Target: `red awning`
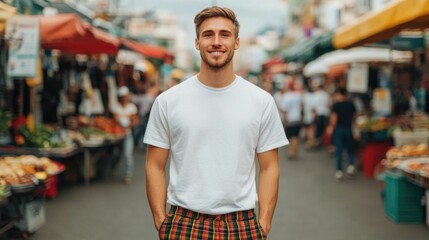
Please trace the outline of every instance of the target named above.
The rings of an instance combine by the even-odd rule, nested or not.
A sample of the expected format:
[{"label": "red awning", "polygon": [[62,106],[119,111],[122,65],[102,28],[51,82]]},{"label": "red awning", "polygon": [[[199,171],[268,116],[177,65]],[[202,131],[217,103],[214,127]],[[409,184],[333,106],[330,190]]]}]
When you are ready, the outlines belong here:
[{"label": "red awning", "polygon": [[167,56],[173,56],[173,54],[161,47],[153,45],[138,42],[131,40],[120,38],[120,41],[124,47],[130,50],[132,50],[146,57],[150,58],[163,59]]},{"label": "red awning", "polygon": [[40,35],[41,47],[48,49],[58,49],[67,52],[79,54],[96,54],[105,53],[109,55],[116,55],[119,48],[120,42],[118,38],[95,28],[83,21],[75,14],[61,14],[53,16],[42,16],[38,17],[40,20]]}]

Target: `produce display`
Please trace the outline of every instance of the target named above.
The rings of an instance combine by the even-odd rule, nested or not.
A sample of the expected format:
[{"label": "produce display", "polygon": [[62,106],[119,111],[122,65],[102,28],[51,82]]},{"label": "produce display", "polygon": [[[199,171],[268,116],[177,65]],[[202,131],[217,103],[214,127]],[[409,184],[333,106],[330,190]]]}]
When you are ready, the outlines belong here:
[{"label": "produce display", "polygon": [[358,126],[361,131],[370,132],[374,132],[381,131],[389,129],[392,125],[391,120],[390,120],[386,118],[375,118],[371,119],[365,119],[359,122],[358,125]]},{"label": "produce display", "polygon": [[398,168],[404,171],[409,174],[411,179],[416,179],[417,176],[422,177],[426,180],[428,180],[425,178],[429,178],[429,157],[423,157],[425,158],[409,159],[411,160],[401,162],[398,166]]},{"label": "produce display", "polygon": [[414,182],[424,187],[429,188],[429,149],[428,144],[424,143],[419,144],[408,144],[401,147],[393,147],[388,150],[386,154],[386,159],[382,159],[382,164],[391,171],[403,171],[409,180]]},{"label": "produce display", "polygon": [[407,157],[420,156],[429,155],[429,148],[427,144],[425,143],[420,143],[422,144],[415,145],[411,144],[407,144],[400,147],[393,147],[389,149],[386,153],[386,157],[390,159],[395,158],[402,158]]},{"label": "produce display", "polygon": [[110,135],[125,135],[126,133],[125,129],[112,119],[105,117],[101,116],[97,116],[93,118],[92,122],[92,126],[101,130],[109,134]]},{"label": "produce display", "polygon": [[61,148],[66,146],[66,143],[59,137],[54,134],[55,133],[54,129],[48,126],[44,125],[36,125],[32,132],[27,125],[22,125],[18,130],[24,140],[23,146],[27,147],[44,148]]},{"label": "produce display", "polygon": [[27,185],[33,185],[37,183],[37,180],[45,180],[50,175],[55,175],[59,173],[64,170],[64,166],[61,165],[45,157],[39,158],[32,155],[22,155],[15,157],[9,156],[0,158],[0,182],[2,182],[6,185],[14,186]]}]

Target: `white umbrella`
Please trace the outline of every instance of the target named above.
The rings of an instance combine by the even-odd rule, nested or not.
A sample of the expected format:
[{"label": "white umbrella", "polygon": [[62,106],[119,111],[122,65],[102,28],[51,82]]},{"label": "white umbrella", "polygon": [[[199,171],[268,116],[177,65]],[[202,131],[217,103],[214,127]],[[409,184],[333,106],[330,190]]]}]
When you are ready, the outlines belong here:
[{"label": "white umbrella", "polygon": [[394,62],[398,63],[403,62],[410,62],[412,58],[412,52],[408,51],[402,51],[379,48],[361,47],[357,47],[346,50],[338,50],[331,52],[325,54],[313,61],[307,64],[306,65],[303,70],[303,74],[308,77],[311,76],[328,73],[329,67],[334,65],[356,63],[361,62]]}]

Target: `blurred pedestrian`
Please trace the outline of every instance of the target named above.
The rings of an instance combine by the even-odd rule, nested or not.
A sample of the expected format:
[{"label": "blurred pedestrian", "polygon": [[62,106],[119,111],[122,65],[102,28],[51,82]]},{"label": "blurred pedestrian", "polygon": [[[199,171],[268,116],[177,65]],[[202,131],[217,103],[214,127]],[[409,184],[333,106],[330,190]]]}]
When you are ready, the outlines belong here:
[{"label": "blurred pedestrian", "polygon": [[131,184],[134,164],[133,154],[134,148],[134,142],[132,132],[132,128],[138,125],[138,121],[137,108],[134,104],[129,101],[129,89],[125,86],[123,86],[118,89],[118,104],[114,105],[112,111],[114,119],[123,127],[126,129],[126,135],[123,141],[122,157],[120,165],[120,170],[121,168],[124,183]]},{"label": "blurred pedestrian", "polygon": [[316,117],[316,107],[318,103],[315,100],[313,92],[312,92],[307,89],[306,89],[303,94],[303,125],[305,129],[306,147],[306,148],[310,149],[315,147],[316,146],[315,139],[315,133],[316,125],[315,121]]},{"label": "blurred pedestrian", "polygon": [[[209,237],[215,239],[265,239],[269,232],[278,194],[279,169],[278,162],[278,148],[289,143],[282,128],[278,111],[272,96],[255,85],[234,74],[233,63],[234,51],[239,48],[239,24],[233,11],[227,8],[209,7],[197,14],[194,20],[196,31],[195,45],[201,56],[201,68],[199,73],[158,96],[153,106],[144,141],[148,146],[146,169],[146,189],[156,228],[159,232],[160,239],[205,239]],[[259,160],[259,185],[255,183],[256,167],[255,159]],[[167,185],[165,168],[168,159],[170,160],[169,181]],[[254,211],[257,200],[259,213],[257,218]],[[166,215],[166,201],[172,206]]]},{"label": "blurred pedestrian", "polygon": [[288,159],[290,160],[294,159],[298,156],[299,150],[299,144],[300,140],[299,138],[302,121],[302,96],[300,92],[296,90],[293,82],[291,82],[288,87],[281,100],[281,110],[284,116],[284,128],[290,142],[290,146],[288,148]]},{"label": "blurred pedestrian", "polygon": [[329,125],[327,129],[328,134],[332,135],[335,148],[336,169],[335,176],[336,179],[339,180],[343,179],[343,153],[344,147],[347,151],[348,157],[348,161],[347,174],[351,176],[355,176],[355,168],[354,164],[355,158],[354,147],[353,126],[354,120],[356,116],[356,110],[354,104],[346,99],[346,89],[338,89],[335,94],[335,99],[336,101],[333,105]]},{"label": "blurred pedestrian", "polygon": [[325,129],[328,123],[330,114],[330,109],[331,101],[329,93],[324,90],[321,83],[320,82],[316,84],[315,83],[313,97],[314,97],[314,101],[317,102],[316,109],[315,107],[316,113],[316,140],[318,141],[317,145],[323,142],[323,136],[325,132]]}]

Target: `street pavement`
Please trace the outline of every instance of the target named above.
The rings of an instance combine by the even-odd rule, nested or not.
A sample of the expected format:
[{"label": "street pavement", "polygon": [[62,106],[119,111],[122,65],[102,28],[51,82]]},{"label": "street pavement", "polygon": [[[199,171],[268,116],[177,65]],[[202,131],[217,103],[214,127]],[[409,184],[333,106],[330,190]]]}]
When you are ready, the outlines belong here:
[{"label": "street pavement", "polygon": [[[360,172],[355,179],[346,179],[341,182],[336,182],[334,178],[334,159],[325,149],[306,150],[302,147],[298,160],[287,160],[285,148],[281,148],[280,153],[280,160],[281,172],[279,198],[269,239],[276,240],[400,240],[404,239],[423,240],[429,239],[429,229],[423,224],[395,224],[384,215],[383,201],[381,197],[382,183],[375,180],[364,178]],[[135,157],[136,162],[135,175],[132,185],[128,186],[115,179],[94,181],[88,186],[77,184],[60,188],[57,197],[46,202],[46,224],[33,235],[30,239],[39,240],[148,240],[157,239],[157,234],[152,222],[151,212],[145,194],[145,182],[144,169],[145,159],[143,150],[136,148]]]}]

